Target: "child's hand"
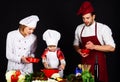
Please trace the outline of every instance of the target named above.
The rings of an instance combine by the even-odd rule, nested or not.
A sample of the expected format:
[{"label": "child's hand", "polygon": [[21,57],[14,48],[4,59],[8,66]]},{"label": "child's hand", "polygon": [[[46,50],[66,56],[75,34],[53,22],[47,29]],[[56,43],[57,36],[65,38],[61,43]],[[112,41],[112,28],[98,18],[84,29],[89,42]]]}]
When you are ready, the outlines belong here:
[{"label": "child's hand", "polygon": [[44,62],[44,67],[47,69],[51,68],[49,67],[47,62]]},{"label": "child's hand", "polygon": [[59,67],[59,69],[65,70],[63,69],[65,69],[65,65],[63,64],[62,63]]}]

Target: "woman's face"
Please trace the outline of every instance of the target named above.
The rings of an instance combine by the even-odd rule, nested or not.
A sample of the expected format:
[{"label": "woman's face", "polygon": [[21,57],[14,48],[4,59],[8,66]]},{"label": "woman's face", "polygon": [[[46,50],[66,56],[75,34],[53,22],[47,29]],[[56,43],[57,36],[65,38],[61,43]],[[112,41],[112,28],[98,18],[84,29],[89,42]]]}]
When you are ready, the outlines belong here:
[{"label": "woman's face", "polygon": [[20,31],[24,37],[29,35],[33,33],[35,29],[36,28],[30,27],[25,26],[24,29],[22,26],[22,29]]},{"label": "woman's face", "polygon": [[33,33],[34,32],[34,28],[28,27],[27,26],[24,30],[25,35],[27,36]]},{"label": "woman's face", "polygon": [[48,47],[49,51],[53,52],[57,50],[55,49],[58,48],[54,45],[49,45]]},{"label": "woman's face", "polygon": [[95,17],[96,16],[91,14],[91,13],[87,13],[89,14],[86,14],[82,16],[83,22],[84,22],[86,26],[90,26],[94,21]]}]

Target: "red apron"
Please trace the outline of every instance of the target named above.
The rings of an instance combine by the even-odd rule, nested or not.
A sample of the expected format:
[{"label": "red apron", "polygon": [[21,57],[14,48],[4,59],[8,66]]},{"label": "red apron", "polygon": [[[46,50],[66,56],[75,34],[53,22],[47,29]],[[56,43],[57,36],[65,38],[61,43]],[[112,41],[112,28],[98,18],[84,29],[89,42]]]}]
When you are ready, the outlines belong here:
[{"label": "red apron", "polygon": [[[99,78],[100,82],[108,82],[107,67],[106,62],[106,58],[104,53],[99,51],[93,50],[91,50],[89,56],[88,56],[84,58],[82,58],[82,63],[85,64],[90,64],[91,66],[90,72],[94,75],[94,70],[95,58],[97,54],[98,56],[99,70]],[[80,35],[82,42],[82,46],[84,49],[86,42],[91,41],[96,45],[101,45],[99,41],[98,42],[97,33],[97,22],[95,25],[95,36],[82,37],[82,33],[84,28],[86,27],[84,26],[83,28]]]}]

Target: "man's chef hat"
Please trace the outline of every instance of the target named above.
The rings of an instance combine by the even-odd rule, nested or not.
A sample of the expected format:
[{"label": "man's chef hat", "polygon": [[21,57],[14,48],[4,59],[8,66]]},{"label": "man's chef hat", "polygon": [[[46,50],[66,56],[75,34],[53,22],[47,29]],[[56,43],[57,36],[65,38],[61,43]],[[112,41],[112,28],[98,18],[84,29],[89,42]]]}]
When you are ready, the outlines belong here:
[{"label": "man's chef hat", "polygon": [[57,46],[58,44],[59,39],[60,40],[61,35],[58,31],[49,29],[47,30],[43,33],[43,40],[46,41],[47,46],[52,45],[53,45]]},{"label": "man's chef hat", "polygon": [[79,14],[84,15],[85,14],[94,12],[94,9],[92,5],[89,1],[84,1],[86,2],[83,2],[77,13],[77,15],[81,15]]},{"label": "man's chef hat", "polygon": [[39,20],[38,16],[36,15],[33,15],[29,16],[21,20],[20,20],[19,24],[21,24],[29,27],[36,28],[37,23]]}]

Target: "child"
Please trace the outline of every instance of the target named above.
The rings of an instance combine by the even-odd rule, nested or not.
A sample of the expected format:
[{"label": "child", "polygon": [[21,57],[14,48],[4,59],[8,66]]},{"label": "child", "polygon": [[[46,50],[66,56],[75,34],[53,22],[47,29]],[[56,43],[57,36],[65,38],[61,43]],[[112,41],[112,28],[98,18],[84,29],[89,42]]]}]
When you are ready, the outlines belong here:
[{"label": "child", "polygon": [[47,69],[56,68],[60,70],[59,73],[62,78],[63,76],[63,70],[65,69],[66,63],[65,58],[63,53],[60,49],[60,48],[57,47],[58,41],[59,41],[61,36],[60,33],[55,30],[54,30],[49,29],[45,31],[43,35],[43,40],[46,41],[47,47],[44,51],[42,55],[42,62],[45,68]]}]

